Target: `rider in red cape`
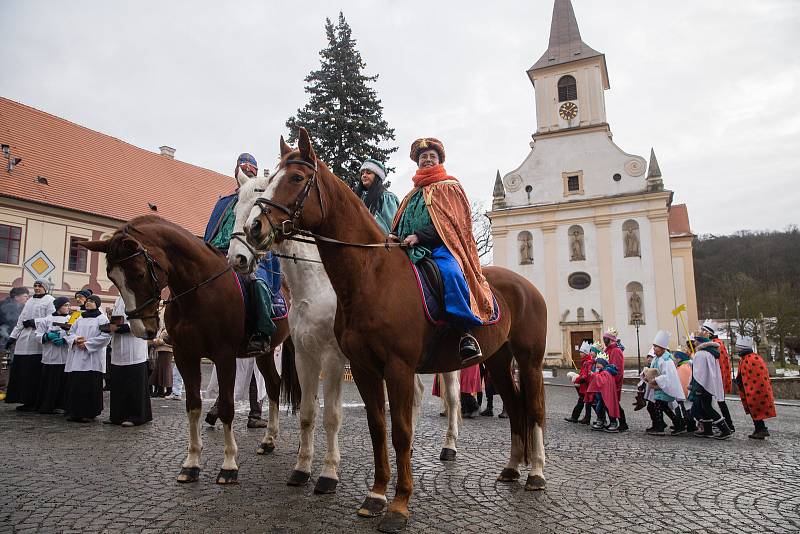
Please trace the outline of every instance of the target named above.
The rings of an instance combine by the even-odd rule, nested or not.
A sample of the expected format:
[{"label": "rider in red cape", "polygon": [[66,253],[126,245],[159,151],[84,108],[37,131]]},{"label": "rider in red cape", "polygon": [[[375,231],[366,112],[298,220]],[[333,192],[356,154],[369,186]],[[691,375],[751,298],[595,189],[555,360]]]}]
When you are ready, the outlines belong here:
[{"label": "rider in red cape", "polygon": [[472,230],[470,205],[458,179],[448,175],[442,165],[445,155],[442,142],[434,138],[420,138],[412,144],[410,157],[419,167],[413,179],[415,188],[403,199],[393,222],[391,235],[407,244],[409,257],[414,264],[425,257],[430,257],[439,265],[445,284],[445,309],[449,320],[464,331],[460,344],[460,352],[464,364],[475,363],[482,355],[476,340],[469,332],[470,327],[483,325],[493,314],[493,299],[490,287],[482,272]]}]

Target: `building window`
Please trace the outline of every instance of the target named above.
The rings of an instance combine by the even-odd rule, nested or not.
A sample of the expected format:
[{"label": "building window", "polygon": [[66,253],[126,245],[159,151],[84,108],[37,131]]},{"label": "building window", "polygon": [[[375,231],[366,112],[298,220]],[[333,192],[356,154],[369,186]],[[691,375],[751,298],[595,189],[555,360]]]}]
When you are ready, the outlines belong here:
[{"label": "building window", "polygon": [[570,253],[570,261],[580,261],[586,259],[585,253],[584,232],[583,228],[578,225],[574,225],[569,228],[568,232]]},{"label": "building window", "polygon": [[21,245],[21,227],[0,224],[0,263],[13,264],[18,265]]},{"label": "building window", "polygon": [[634,220],[627,220],[622,224],[624,257],[641,257],[639,224]]},{"label": "building window", "polygon": [[87,272],[87,266],[88,250],[78,246],[78,243],[84,241],[89,241],[85,238],[77,237],[70,237],[69,253],[68,266],[68,270],[74,272]]},{"label": "building window", "polygon": [[533,249],[532,234],[528,231],[521,231],[518,236],[519,258],[519,265],[533,264]]},{"label": "building window", "polygon": [[643,298],[643,288],[640,282],[630,282],[626,287],[627,298],[629,314],[629,324],[634,325],[637,320],[639,324],[645,324]]},{"label": "building window", "polygon": [[564,196],[576,195],[580,195],[584,193],[583,182],[583,171],[572,171],[570,172],[563,172],[562,177],[564,185]]},{"label": "building window", "polygon": [[559,79],[558,84],[558,88],[559,102],[571,101],[577,99],[577,89],[575,77],[567,75]]}]

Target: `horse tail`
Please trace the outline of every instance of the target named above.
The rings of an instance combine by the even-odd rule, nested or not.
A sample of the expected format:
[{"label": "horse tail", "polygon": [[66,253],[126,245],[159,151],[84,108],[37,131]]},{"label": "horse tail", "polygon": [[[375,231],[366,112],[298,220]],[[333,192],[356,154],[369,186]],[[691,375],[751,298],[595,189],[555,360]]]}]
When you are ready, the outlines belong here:
[{"label": "horse tail", "polygon": [[295,360],[295,349],[291,337],[287,337],[283,344],[281,359],[281,402],[285,405],[291,406],[292,412],[295,414],[300,404],[301,396],[301,390]]}]

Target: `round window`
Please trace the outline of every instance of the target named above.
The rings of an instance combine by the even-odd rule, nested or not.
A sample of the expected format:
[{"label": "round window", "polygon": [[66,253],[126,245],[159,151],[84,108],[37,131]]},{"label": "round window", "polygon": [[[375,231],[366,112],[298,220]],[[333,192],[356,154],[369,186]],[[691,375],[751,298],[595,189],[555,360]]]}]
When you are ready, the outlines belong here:
[{"label": "round window", "polygon": [[568,279],[568,283],[571,288],[581,290],[587,288],[591,283],[591,279],[588,273],[582,272],[576,272],[569,275]]},{"label": "round window", "polygon": [[612,177],[615,182],[617,182],[621,181],[621,174],[617,173],[612,176],[614,177]]}]

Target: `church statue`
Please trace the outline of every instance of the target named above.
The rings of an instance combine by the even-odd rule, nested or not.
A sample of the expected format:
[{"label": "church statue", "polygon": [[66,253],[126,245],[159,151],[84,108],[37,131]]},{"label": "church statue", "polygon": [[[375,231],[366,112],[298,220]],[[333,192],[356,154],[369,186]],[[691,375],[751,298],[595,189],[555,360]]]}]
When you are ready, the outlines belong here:
[{"label": "church statue", "polygon": [[632,290],[629,299],[629,305],[631,316],[631,321],[637,318],[641,321],[642,315],[642,298],[637,290]]},{"label": "church statue", "polygon": [[533,264],[533,256],[532,237],[529,233],[528,235],[522,234],[519,238],[519,244],[520,264]]},{"label": "church statue", "polygon": [[581,260],[585,260],[583,236],[579,229],[576,228],[572,233],[570,237],[570,247],[571,253],[570,260],[573,261]]},{"label": "church statue", "polygon": [[630,225],[625,231],[624,241],[625,251],[625,257],[641,257],[640,248],[640,244],[638,232],[638,228]]}]

